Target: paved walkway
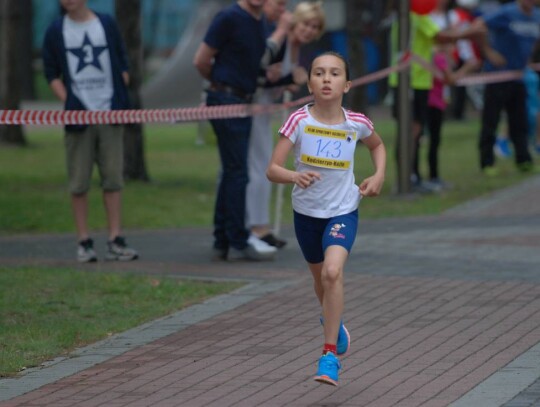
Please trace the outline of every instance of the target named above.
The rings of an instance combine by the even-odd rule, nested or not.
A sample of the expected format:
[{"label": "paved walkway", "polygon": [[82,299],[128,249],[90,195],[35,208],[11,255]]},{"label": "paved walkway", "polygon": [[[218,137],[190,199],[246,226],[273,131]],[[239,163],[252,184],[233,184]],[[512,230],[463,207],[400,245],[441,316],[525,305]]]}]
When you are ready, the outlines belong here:
[{"label": "paved walkway", "polygon": [[[235,264],[211,263],[208,259],[209,230],[191,229],[130,233],[130,243],[144,250],[142,259],[135,263],[82,265],[84,270],[106,269],[218,279],[240,279],[250,282],[246,287],[75,352],[70,358],[59,358],[16,379],[0,380],[0,406],[217,406],[398,406],[511,407],[540,405],[540,175],[520,185],[455,208],[441,216],[361,222],[358,239],[346,271],[346,308],[344,318],[352,337],[352,349],[344,359],[338,389],[312,381],[322,341],[318,307],[308,275],[290,229],[283,231],[290,243],[275,262]],[[0,237],[0,264],[74,265],[70,254],[63,251],[73,241],[70,235]],[[104,246],[104,236],[98,237],[98,244]]]}]

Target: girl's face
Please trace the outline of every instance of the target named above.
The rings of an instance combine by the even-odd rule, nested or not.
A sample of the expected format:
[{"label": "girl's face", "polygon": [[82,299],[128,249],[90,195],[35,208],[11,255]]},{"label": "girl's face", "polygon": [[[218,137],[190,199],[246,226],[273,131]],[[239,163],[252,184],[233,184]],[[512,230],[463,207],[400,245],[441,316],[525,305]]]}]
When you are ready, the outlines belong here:
[{"label": "girl's face", "polygon": [[310,43],[315,40],[319,36],[321,28],[321,24],[318,18],[314,18],[302,21],[298,21],[294,26],[292,31],[293,35],[300,44],[306,44]]},{"label": "girl's face", "polygon": [[349,91],[351,83],[347,80],[345,63],[339,58],[333,55],[323,55],[318,57],[313,61],[308,82],[308,87],[310,91],[316,99],[327,100],[341,99],[344,93]]}]

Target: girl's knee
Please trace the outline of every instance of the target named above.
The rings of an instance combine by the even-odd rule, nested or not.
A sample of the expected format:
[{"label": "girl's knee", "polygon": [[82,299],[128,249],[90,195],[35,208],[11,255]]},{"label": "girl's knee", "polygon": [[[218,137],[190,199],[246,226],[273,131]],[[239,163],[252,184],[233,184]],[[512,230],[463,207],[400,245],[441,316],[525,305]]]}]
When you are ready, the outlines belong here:
[{"label": "girl's knee", "polygon": [[335,284],[341,281],[343,273],[343,268],[335,263],[330,263],[325,265],[324,269],[323,267],[322,278],[324,283],[331,284]]}]

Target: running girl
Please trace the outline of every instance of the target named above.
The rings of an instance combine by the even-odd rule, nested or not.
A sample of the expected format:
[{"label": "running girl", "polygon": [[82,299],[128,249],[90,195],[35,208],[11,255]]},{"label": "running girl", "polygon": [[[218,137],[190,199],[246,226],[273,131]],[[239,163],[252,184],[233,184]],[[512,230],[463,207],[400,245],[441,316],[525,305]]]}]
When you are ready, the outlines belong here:
[{"label": "running girl", "polygon": [[[351,86],[348,63],[341,55],[333,52],[326,52],[315,58],[308,72],[308,88],[315,101],[292,113],[280,129],[280,136],[266,173],[270,181],[278,183],[293,183],[292,201],[293,205],[295,233],[305,259],[314,279],[314,289],[322,308],[322,321],[324,328],[324,345],[314,380],[336,386],[341,365],[337,356],[345,354],[349,348],[350,336],[341,319],[344,306],[343,293],[343,268],[356,236],[358,220],[358,205],[362,196],[379,196],[385,177],[386,151],[380,136],[373,130],[372,122],[365,116],[342,108],[343,95],[348,92]],[[354,151],[359,140],[369,149],[375,170],[374,174],[356,185],[354,174]],[[286,157],[292,149],[295,157],[295,171],[285,168]]]}]

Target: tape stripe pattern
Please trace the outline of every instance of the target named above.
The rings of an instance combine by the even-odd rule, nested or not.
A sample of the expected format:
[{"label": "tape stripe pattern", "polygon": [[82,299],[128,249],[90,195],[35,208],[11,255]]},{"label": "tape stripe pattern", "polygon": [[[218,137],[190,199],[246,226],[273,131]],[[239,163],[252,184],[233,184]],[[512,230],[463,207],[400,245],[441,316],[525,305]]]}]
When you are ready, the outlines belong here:
[{"label": "tape stripe pattern", "polygon": [[[202,106],[186,108],[100,111],[49,111],[27,110],[0,110],[0,125],[82,125],[152,123],[169,123],[190,122],[206,120],[249,117],[257,114],[274,113],[283,110],[289,110],[308,103],[312,100],[312,96],[307,96],[296,100],[280,104],[260,105],[252,105],[244,104],[217,106]],[[352,81],[351,86],[356,87],[383,79],[392,73],[407,69],[412,62],[417,63],[429,70],[438,78],[442,74],[429,62],[410,52],[405,52],[397,64],[363,76]],[[523,71],[501,71],[497,72],[472,74],[459,80],[456,85],[461,86],[501,82],[522,79]],[[540,64],[532,64],[530,68],[540,71]]]}]

